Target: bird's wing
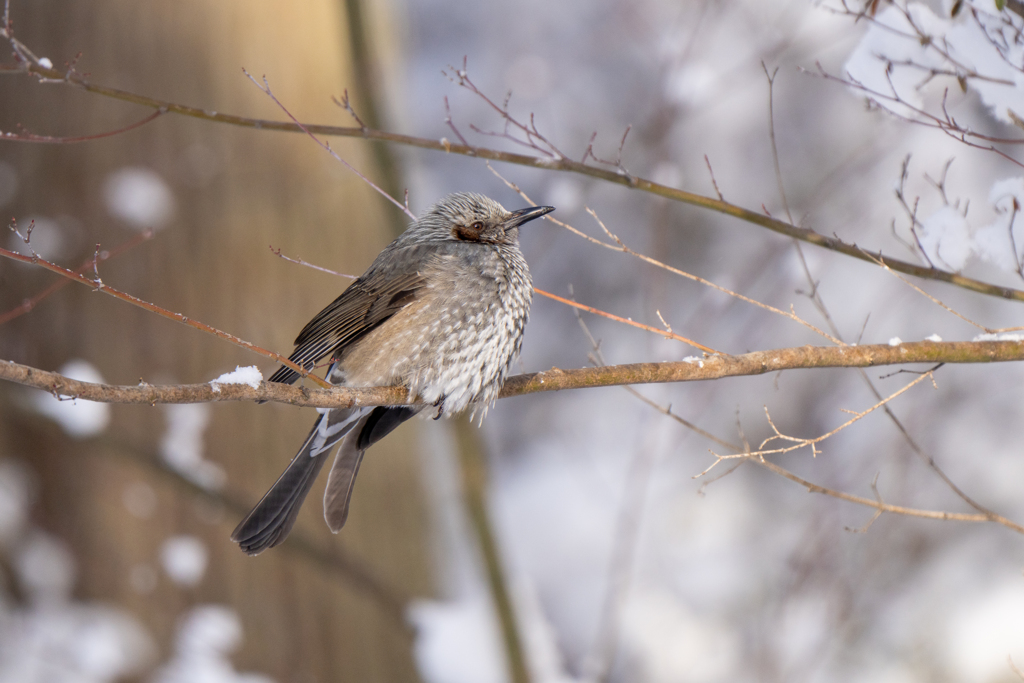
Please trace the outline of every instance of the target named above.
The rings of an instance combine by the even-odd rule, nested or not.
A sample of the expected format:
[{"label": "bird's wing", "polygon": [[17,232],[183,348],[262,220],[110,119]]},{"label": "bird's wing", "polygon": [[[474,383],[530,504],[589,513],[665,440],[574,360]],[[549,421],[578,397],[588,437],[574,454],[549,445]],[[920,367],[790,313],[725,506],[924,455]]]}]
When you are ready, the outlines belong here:
[{"label": "bird's wing", "polygon": [[[424,287],[423,269],[430,259],[430,254],[423,244],[383,252],[366,273],[354,282],[336,299],[313,318],[302,330],[295,341],[297,347],[288,359],[303,367],[311,368],[319,361],[329,355],[339,356],[344,353],[345,348],[388,319],[397,312],[417,299]],[[269,381],[291,383],[298,379],[298,373],[286,367],[281,367],[271,376]]]}]

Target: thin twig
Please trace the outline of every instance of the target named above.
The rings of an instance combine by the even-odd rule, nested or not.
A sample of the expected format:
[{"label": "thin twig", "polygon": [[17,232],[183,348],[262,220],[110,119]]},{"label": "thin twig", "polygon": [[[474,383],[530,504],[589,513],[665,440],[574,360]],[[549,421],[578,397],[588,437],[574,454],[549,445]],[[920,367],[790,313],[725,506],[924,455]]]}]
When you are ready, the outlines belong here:
[{"label": "thin twig", "polygon": [[[250,74],[243,67],[242,72],[251,80],[253,84],[265,94],[304,132],[317,144],[382,196],[408,215],[411,219],[416,220],[416,216],[404,205],[381,188],[334,151],[329,144],[322,141],[306,126],[297,119],[271,91],[267,77],[263,76],[263,86]],[[357,129],[365,135],[366,129],[363,125]]]},{"label": "thin twig", "polygon": [[647,325],[600,310],[593,307],[587,306],[536,288],[533,289],[535,293],[567,305],[625,324],[658,334],[666,338],[683,342],[710,354],[718,354],[718,351],[670,331]]},{"label": "thin twig", "polygon": [[47,136],[35,134],[27,131],[21,132],[0,132],[0,139],[12,141],[58,144],[69,144],[96,140],[121,134],[140,127],[160,117],[166,111],[158,110],[148,116],[136,122],[115,130],[90,135],[70,137]]},{"label": "thin twig", "polygon": [[[919,509],[889,504],[880,501],[830,489],[813,483],[770,461],[751,457],[750,461],[802,486],[812,493],[818,493],[875,509],[884,513],[890,513],[928,519],[947,521],[980,522],[996,521],[983,514],[969,513],[960,513]],[[1018,533],[1024,533],[1024,527],[1015,523],[1005,520],[998,523]]]},{"label": "thin twig", "polygon": [[[599,240],[550,215],[543,218],[594,244],[610,250],[631,255],[649,264],[716,290],[722,293],[776,314],[798,323],[836,344],[843,344],[838,338],[825,332],[798,316],[792,308],[787,312],[745,296],[700,277],[681,270],[633,250],[626,246],[622,240],[608,229],[594,211],[588,207],[587,211],[595,220],[609,238],[613,240],[614,244]],[[505,178],[488,164],[490,171],[530,204],[534,202],[518,186]]]},{"label": "thin twig", "polygon": [[[245,117],[204,110],[91,83],[76,73],[49,68],[31,62],[8,66],[0,66],[0,73],[28,74],[40,79],[74,86],[95,94],[162,110],[171,113],[231,125],[256,129],[330,136],[355,137],[389,142],[408,146],[556,171],[576,173],[718,212],[802,241],[861,260],[867,260],[862,249],[855,244],[790,224],[727,202],[659,184],[643,178],[574,161],[563,156],[558,158],[519,154],[475,146],[363,128],[302,124]],[[981,281],[950,272],[927,268],[897,259],[886,259],[892,269],[912,276],[944,282],[985,295],[1024,302],[1024,291]],[[877,257],[883,256],[880,252],[865,252]]]},{"label": "thin twig", "polygon": [[886,271],[890,273],[911,288],[937,305],[969,324],[988,333],[999,333],[1024,330],[1024,326],[1011,327],[1005,328],[990,328],[974,321],[968,318],[911,282],[907,279],[889,267],[884,259],[872,257],[873,261]]},{"label": "thin twig", "polygon": [[[731,450],[739,451],[743,449],[720,438],[673,412],[670,406],[663,406],[645,396],[632,386],[624,386],[625,390],[638,399],[659,412],[699,435]],[[600,348],[600,344],[594,336],[582,316],[576,310],[576,318],[578,324],[591,344],[592,349],[591,353],[596,365],[607,368],[607,363]]]},{"label": "thin twig", "polygon": [[[742,447],[723,440],[672,413],[671,408],[662,406],[644,396],[632,387],[624,387],[632,394],[648,405],[697,433],[742,456],[733,467],[716,477],[707,477],[710,468],[700,474],[705,480],[701,486],[701,491],[710,483],[730,474],[747,462],[752,462],[804,486],[811,492],[819,493],[857,504],[873,507],[876,512],[866,524],[856,531],[866,530],[883,512],[934,519],[976,522],[991,521],[1018,532],[1024,532],[1024,527],[979,505],[961,492],[959,488],[953,485],[933,460],[925,456],[892,411],[887,400],[879,394],[862,369],[859,369],[883,409],[901,431],[910,444],[965,502],[979,510],[979,514],[954,513],[923,510],[884,503],[877,489],[877,476],[871,485],[876,497],[875,501],[818,485],[800,477],[752,452],[737,419],[738,429],[743,442]],[[577,320],[592,345],[594,358],[604,367],[604,360],[598,343],[581,317],[577,313]],[[711,467],[720,463],[720,458]]]},{"label": "thin twig", "polygon": [[715,190],[717,196],[720,201],[724,203],[724,197],[718,186],[709,158],[707,154],[705,154],[704,157],[709,173],[712,184]]},{"label": "thin twig", "polygon": [[[0,315],[0,326],[32,310],[43,300],[70,283],[69,279],[61,278],[34,296],[24,299],[20,305]],[[131,239],[112,249],[100,251],[97,255],[85,261],[74,273],[81,274],[94,265],[95,257],[102,261],[106,261],[127,251],[152,238],[154,233],[151,229],[147,229]]]},{"label": "thin twig", "polygon": [[281,248],[276,248],[268,246],[273,254],[286,261],[314,269],[325,273],[344,278],[355,280],[357,277],[313,264],[302,259],[293,258],[283,254]]},{"label": "thin twig", "polygon": [[40,266],[73,281],[169,319],[179,322],[281,363],[323,387],[331,387],[329,383],[313,374],[281,355],[258,346],[228,333],[136,297],[104,284],[100,281],[91,280],[80,273],[72,271],[52,263],[36,255],[26,256],[0,247],[0,256],[21,262]]}]

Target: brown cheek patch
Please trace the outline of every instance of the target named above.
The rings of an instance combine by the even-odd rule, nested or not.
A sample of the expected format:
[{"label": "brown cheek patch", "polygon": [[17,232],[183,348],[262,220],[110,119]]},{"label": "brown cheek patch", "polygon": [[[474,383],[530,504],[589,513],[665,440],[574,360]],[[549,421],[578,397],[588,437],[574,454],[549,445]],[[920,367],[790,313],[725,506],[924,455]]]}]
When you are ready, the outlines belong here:
[{"label": "brown cheek patch", "polygon": [[479,232],[465,226],[458,225],[453,228],[453,233],[456,238],[465,241],[479,241]]}]

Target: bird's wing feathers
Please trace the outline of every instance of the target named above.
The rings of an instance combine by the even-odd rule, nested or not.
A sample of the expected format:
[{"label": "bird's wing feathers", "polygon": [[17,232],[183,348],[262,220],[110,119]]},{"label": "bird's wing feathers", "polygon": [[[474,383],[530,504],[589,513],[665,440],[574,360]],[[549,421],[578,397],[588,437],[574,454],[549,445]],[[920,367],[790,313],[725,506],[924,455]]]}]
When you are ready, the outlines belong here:
[{"label": "bird's wing feathers", "polygon": [[[317,362],[329,355],[340,356],[346,347],[363,336],[417,299],[424,286],[424,277],[421,271],[425,263],[422,244],[411,247],[391,250],[387,260],[379,258],[364,275],[351,284],[341,295],[314,317],[302,330],[295,341],[297,347],[288,359],[303,367],[311,368]],[[294,382],[298,374],[283,366],[268,381],[289,383]]]}]

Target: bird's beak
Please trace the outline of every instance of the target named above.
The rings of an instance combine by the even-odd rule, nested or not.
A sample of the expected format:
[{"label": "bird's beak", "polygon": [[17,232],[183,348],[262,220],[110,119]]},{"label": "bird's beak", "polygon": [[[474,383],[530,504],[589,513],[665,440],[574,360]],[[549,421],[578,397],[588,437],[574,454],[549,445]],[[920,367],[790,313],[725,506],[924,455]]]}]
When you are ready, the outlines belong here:
[{"label": "bird's beak", "polygon": [[505,224],[507,229],[521,226],[523,224],[543,216],[555,210],[555,207],[547,206],[537,206],[526,208],[511,212]]}]

